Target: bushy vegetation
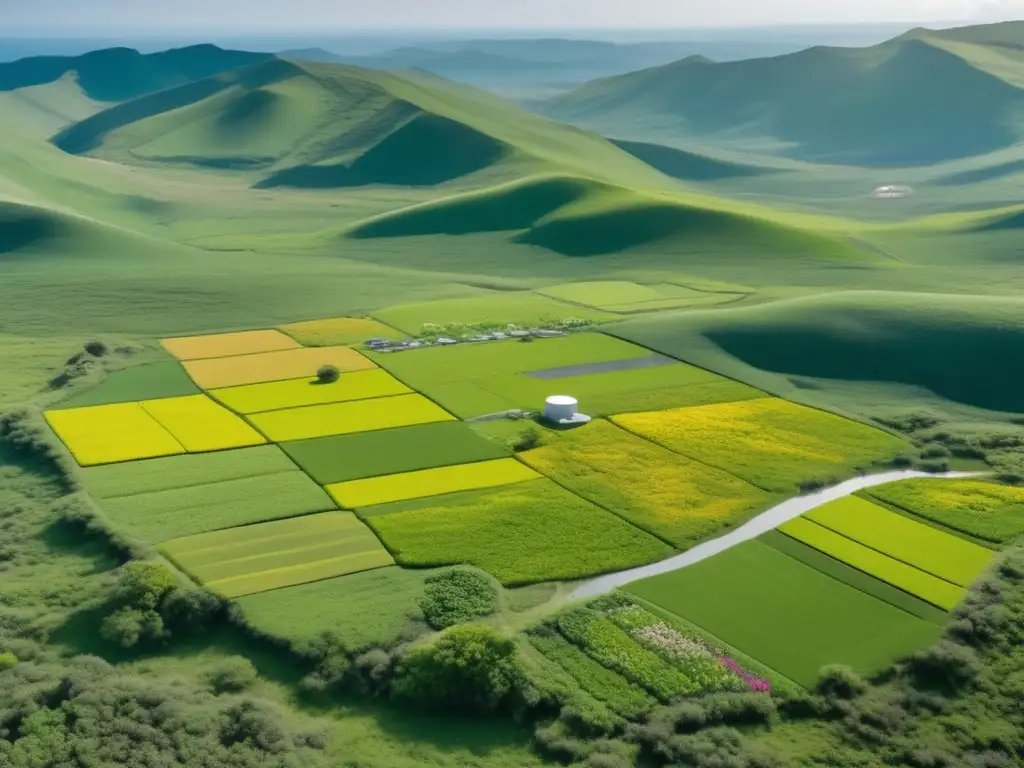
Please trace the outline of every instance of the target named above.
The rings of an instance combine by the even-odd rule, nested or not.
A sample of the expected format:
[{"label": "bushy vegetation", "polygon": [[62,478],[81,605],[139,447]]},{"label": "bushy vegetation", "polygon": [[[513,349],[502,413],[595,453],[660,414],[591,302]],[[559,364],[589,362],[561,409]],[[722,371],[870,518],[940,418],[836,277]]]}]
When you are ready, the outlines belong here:
[{"label": "bushy vegetation", "polygon": [[324,365],[319,368],[316,373],[316,377],[319,382],[323,384],[327,384],[337,382],[341,376],[341,371],[334,365]]},{"label": "bushy vegetation", "polygon": [[498,589],[486,575],[477,571],[466,569],[451,569],[425,578],[424,596],[420,601],[420,606],[429,625],[439,630],[487,616],[493,613],[497,607]]}]

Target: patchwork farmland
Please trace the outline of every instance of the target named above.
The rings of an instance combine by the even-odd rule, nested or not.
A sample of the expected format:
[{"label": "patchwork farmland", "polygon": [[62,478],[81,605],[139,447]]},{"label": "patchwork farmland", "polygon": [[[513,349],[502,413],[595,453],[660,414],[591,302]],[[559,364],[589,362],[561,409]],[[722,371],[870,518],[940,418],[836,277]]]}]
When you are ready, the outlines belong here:
[{"label": "patchwork farmland", "polygon": [[[113,528],[133,540],[154,546],[188,578],[234,601],[251,626],[298,644],[328,631],[355,645],[392,642],[418,610],[430,569],[473,566],[508,590],[569,582],[655,563],[727,533],[800,489],[887,466],[908,444],[891,433],[788,401],[593,329],[543,335],[480,332],[481,327],[515,328],[499,317],[537,322],[562,301],[588,306],[587,322],[605,322],[611,314],[684,297],[665,287],[594,283],[554,287],[542,296],[488,304],[474,300],[396,307],[367,318],[333,318],[261,330],[162,340],[171,359],[124,370],[44,415],[80,466],[85,487]],[[1020,535],[1018,490],[978,480],[928,480],[887,485],[822,506],[758,538],[686,568],[631,583],[622,592],[579,607],[546,606],[522,634],[524,654],[562,682],[562,704],[635,721],[657,705],[700,693],[810,688],[823,664],[838,662],[868,674],[928,643],[995,555],[991,549]],[[572,394],[593,422],[565,431],[530,416],[550,394]],[[411,342],[424,326],[470,326],[481,341]],[[337,377],[319,377],[321,366],[334,366]]]}]

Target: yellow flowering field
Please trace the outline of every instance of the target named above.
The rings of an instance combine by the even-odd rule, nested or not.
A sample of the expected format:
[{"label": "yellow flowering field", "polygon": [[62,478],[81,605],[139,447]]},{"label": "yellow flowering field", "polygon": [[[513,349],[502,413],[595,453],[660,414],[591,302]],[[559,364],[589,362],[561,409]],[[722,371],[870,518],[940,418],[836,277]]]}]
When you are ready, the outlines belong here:
[{"label": "yellow flowering field", "polygon": [[963,588],[863,545],[805,518],[798,518],[780,526],[779,531],[827,555],[945,610],[950,610],[958,604],[964,593]]},{"label": "yellow flowering field", "polygon": [[297,348],[301,345],[293,339],[277,330],[256,330],[240,332],[161,339],[161,344],[169,352],[180,360],[192,360],[259,353],[264,352]]},{"label": "yellow flowering field", "polygon": [[406,500],[512,484],[519,482],[538,479],[540,475],[511,457],[492,460],[430,469],[356,480],[329,485],[325,488],[340,506],[352,509]]},{"label": "yellow flowering field", "polygon": [[404,334],[376,320],[368,318],[343,317],[294,323],[280,326],[280,330],[305,346],[319,347],[324,346],[359,344],[371,338],[384,338],[392,340],[400,340],[406,338]]},{"label": "yellow flowering field", "polygon": [[373,369],[376,365],[354,349],[342,346],[333,347],[289,349],[253,354],[185,361],[183,365],[196,384],[205,389],[213,389],[314,376],[320,367],[330,364],[345,372]]},{"label": "yellow flowering field", "polygon": [[260,434],[242,419],[205,395],[195,395],[184,397],[145,401],[140,404],[146,412],[166,429],[190,452],[204,452],[258,445],[268,442]]},{"label": "yellow flowering field", "polygon": [[828,413],[775,398],[761,398],[751,400],[614,416],[613,423],[681,454],[732,473],[766,490],[791,493],[804,483],[835,480],[876,463],[890,460],[908,445],[904,440],[881,430]]},{"label": "yellow flowering field", "polygon": [[773,495],[731,474],[687,458],[623,430],[606,421],[596,420],[587,426],[567,432],[551,434],[545,446],[520,454],[520,458],[527,464],[571,491],[610,510],[626,520],[684,550],[745,521],[751,514],[770,505]]},{"label": "yellow flowering field", "polygon": [[408,394],[395,397],[321,405],[255,414],[250,417],[251,422],[267,437],[276,442],[299,440],[421,424],[455,420],[453,416],[436,404],[419,394]]},{"label": "yellow flowering field", "polygon": [[249,414],[307,406],[393,396],[410,393],[410,389],[381,368],[344,374],[334,383],[320,383],[316,377],[240,386],[210,391],[212,396],[238,413]]},{"label": "yellow flowering field", "polygon": [[185,453],[185,448],[138,403],[124,403],[45,412],[45,418],[81,466],[90,466],[138,459],[159,457]]}]

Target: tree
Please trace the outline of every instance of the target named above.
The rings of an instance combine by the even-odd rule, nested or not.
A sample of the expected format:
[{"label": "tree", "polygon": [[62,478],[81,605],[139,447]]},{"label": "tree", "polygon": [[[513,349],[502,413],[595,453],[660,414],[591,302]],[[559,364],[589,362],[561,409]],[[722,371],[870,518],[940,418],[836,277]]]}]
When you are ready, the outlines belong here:
[{"label": "tree", "polygon": [[521,434],[513,446],[513,450],[518,453],[534,449],[540,445],[541,441],[541,434],[535,426],[528,426]]},{"label": "tree", "polygon": [[115,599],[123,606],[146,610],[155,610],[167,594],[178,585],[173,573],[161,563],[134,561],[127,564],[120,569]]},{"label": "tree", "polygon": [[320,384],[327,384],[337,382],[341,375],[340,369],[333,365],[322,365],[317,371],[316,376]]},{"label": "tree", "polygon": [[494,613],[497,606],[497,587],[482,573],[466,569],[451,569],[431,576],[426,579],[424,596],[420,601],[420,606],[429,625],[433,628],[440,630]]}]

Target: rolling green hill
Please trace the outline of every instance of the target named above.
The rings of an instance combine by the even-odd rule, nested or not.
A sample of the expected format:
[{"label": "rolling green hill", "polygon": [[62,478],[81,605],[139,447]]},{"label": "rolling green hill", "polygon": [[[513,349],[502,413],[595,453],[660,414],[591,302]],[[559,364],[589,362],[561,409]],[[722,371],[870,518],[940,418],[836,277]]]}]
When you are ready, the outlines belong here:
[{"label": "rolling green hill", "polygon": [[922,31],[868,48],[813,48],[780,57],[717,64],[693,58],[616,77],[594,81],[545,103],[540,109],[546,115],[580,124],[619,138],[674,143],[690,138],[729,143],[814,161],[880,166],[927,164],[995,151],[1024,139],[1024,54],[1008,41],[1024,44],[1024,25],[999,28],[995,43],[978,27],[974,32],[934,33]]},{"label": "rolling green hill", "polygon": [[348,187],[376,184],[431,186],[488,170],[500,178],[513,178],[527,171],[562,169],[598,173],[616,180],[650,186],[671,186],[669,178],[597,136],[534,115],[498,98],[421,73],[406,76],[339,65],[274,59],[120,104],[65,129],[54,140],[64,151],[128,163],[181,164],[211,168],[260,171],[259,185],[313,188]]},{"label": "rolling green hill", "polygon": [[871,263],[880,260],[878,255],[856,249],[839,238],[728,207],[709,198],[640,191],[580,177],[555,175],[538,177],[406,208],[360,223],[347,232],[349,238],[359,239],[508,231],[514,242],[533,245],[567,256],[590,256],[646,250],[666,254],[726,254],[725,258],[752,261],[780,259],[820,262]]}]

